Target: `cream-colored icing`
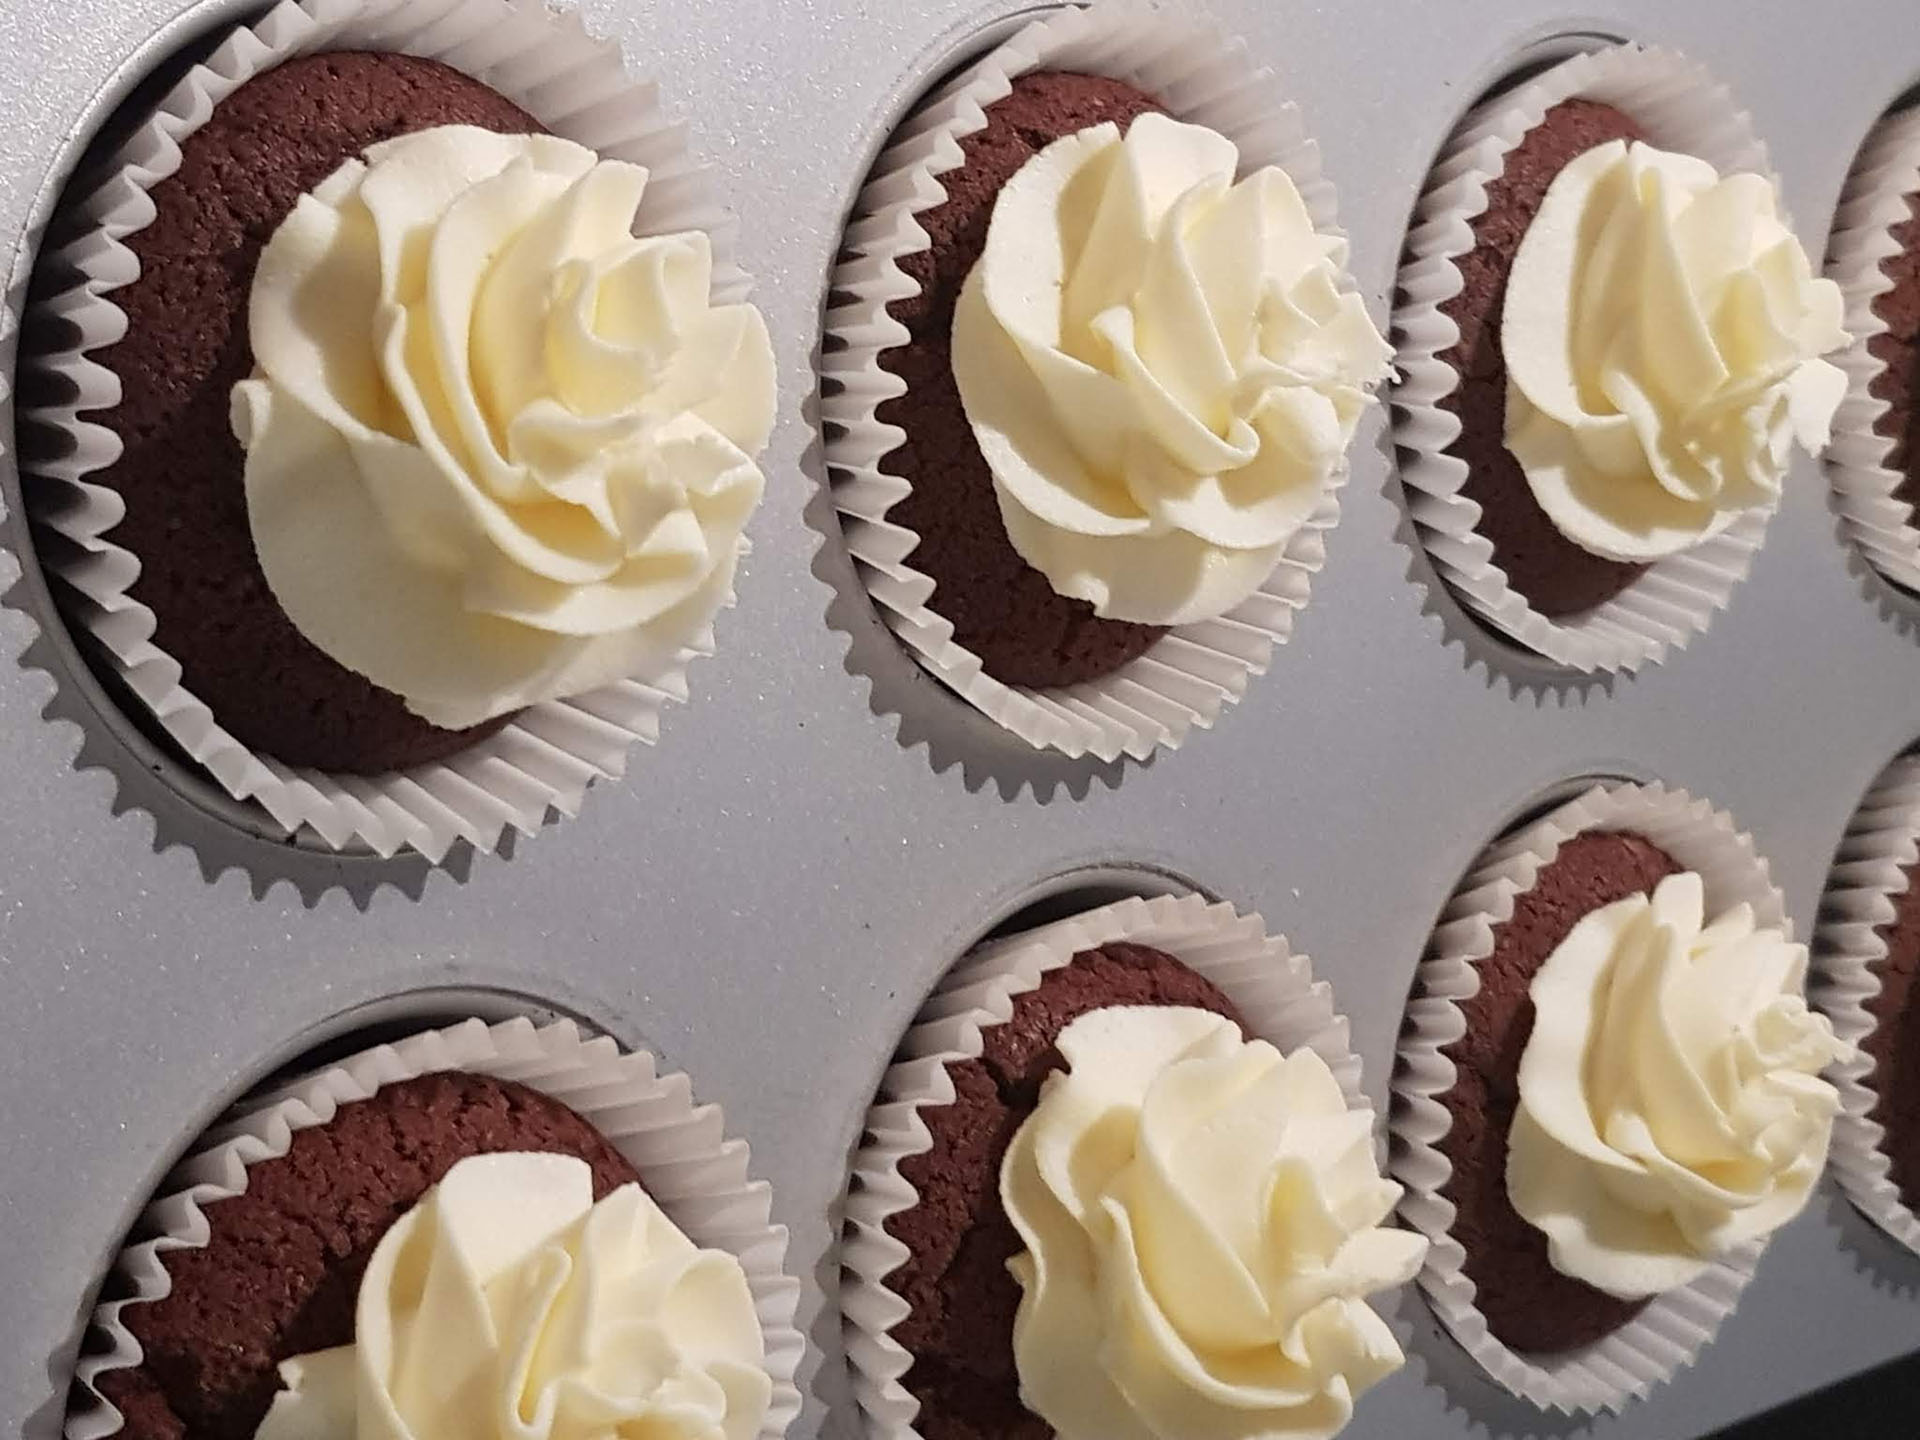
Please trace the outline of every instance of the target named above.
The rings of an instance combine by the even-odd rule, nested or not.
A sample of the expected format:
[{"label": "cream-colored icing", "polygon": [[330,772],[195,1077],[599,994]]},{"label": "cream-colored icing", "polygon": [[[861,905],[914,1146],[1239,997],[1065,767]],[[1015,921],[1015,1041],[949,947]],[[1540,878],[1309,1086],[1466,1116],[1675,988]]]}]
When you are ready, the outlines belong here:
[{"label": "cream-colored icing", "polygon": [[1002,517],[1014,547],[1060,594],[1089,601],[1102,617],[1171,626],[1222,614],[1256,590],[1329,489],[1372,386],[1387,374],[1390,353],[1355,294],[1341,288],[1346,242],[1315,231],[1302,199],[1284,171],[1266,167],[1235,183],[1240,156],[1232,142],[1209,130],[1149,113],[1126,132],[1106,123],[1054,141],[1024,165],[998,195],[984,251],[964,287],[953,324],[952,364],[972,430],[992,471]]},{"label": "cream-colored icing", "polygon": [[1824,1165],[1839,1097],[1819,1072],[1850,1050],[1803,1000],[1808,952],[1774,929],[1757,927],[1750,907],[1740,904],[1706,925],[1701,877],[1684,872],[1661,881],[1651,896],[1635,895],[1585,915],[1537,972],[1530,988],[1537,1018],[1519,1067],[1520,1104],[1510,1133],[1507,1185],[1516,1211],[1547,1235],[1554,1267],[1620,1298],[1639,1298],[1688,1283],[1736,1245],[1764,1237],[1803,1209]]},{"label": "cream-colored icing", "polygon": [[775,406],[773,358],[765,324],[750,305],[710,306],[711,253],[699,232],[636,238],[631,232],[648,173],[559,138],[447,126],[376,144],[301,199],[264,248],[250,295],[250,333],[257,371],[234,389],[233,426],[247,452],[245,483],[253,540],[274,595],[305,636],[340,663],[401,696],[413,711],[446,728],[466,727],[547,699],[582,693],[662,663],[698,637],[730,593],[744,525],[763,492],[754,457],[769,437]]},{"label": "cream-colored icing", "polygon": [[508,1153],[463,1159],[381,1238],[360,1286],[353,1344],[291,1358],[280,1366],[283,1384],[255,1440],[749,1440],[758,1433],[772,1397],[762,1338],[745,1272],[730,1254],[697,1248],[636,1184],[621,1187],[594,1203],[591,1171],[583,1160],[563,1155]]},{"label": "cream-colored icing", "polygon": [[1023,1402],[1066,1440],[1189,1440],[1193,1437],[1326,1437],[1345,1426],[1357,1395],[1404,1361],[1393,1335],[1363,1297],[1412,1278],[1427,1250],[1424,1238],[1386,1225],[1401,1190],[1377,1172],[1369,1113],[1351,1110],[1327,1064],[1308,1047],[1285,1057],[1265,1042],[1246,1042],[1233,1022],[1206,1011],[1179,1007],[1119,1007],[1092,1012],[1070,1023],[1056,1042],[1069,1068],[1048,1080],[1037,1108],[1017,1131],[1002,1166],[1001,1196],[1026,1248],[1010,1265],[1024,1292],[1013,1337]]},{"label": "cream-colored icing", "polygon": [[1843,372],[1818,357],[1846,344],[1841,293],[1832,281],[1815,277],[1804,250],[1778,212],[1769,180],[1748,172],[1722,177],[1704,160],[1614,140],[1579,155],[1555,177],[1514,258],[1500,336],[1508,375],[1506,436],[1537,501],[1558,530],[1582,549],[1621,562],[1646,562],[1683,551],[1727,528],[1739,515],[1777,500],[1795,439],[1812,454],[1822,450],[1847,384]]}]

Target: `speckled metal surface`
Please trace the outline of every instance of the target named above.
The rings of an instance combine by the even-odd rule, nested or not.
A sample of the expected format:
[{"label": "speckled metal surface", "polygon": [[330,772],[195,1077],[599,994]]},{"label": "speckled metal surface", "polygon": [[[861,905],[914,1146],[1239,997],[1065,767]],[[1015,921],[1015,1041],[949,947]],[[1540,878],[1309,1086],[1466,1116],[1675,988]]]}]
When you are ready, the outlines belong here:
[{"label": "speckled metal surface", "polygon": [[[1264,915],[1333,982],[1381,1102],[1399,1014],[1428,926],[1475,850],[1550,786],[1594,772],[1664,778],[1728,807],[1770,856],[1803,936],[1848,814],[1876,771],[1920,733],[1920,657],[1906,612],[1848,562],[1815,467],[1802,465],[1749,581],[1692,649],[1633,681],[1542,688],[1424,589],[1425,565],[1407,546],[1379,412],[1365,423],[1325,569],[1290,644],[1217,730],[1146,766],[1056,774],[1006,749],[897,652],[859,599],[828,605],[852,583],[817,494],[812,352],[842,214],[892,118],[979,28],[1020,8],[1007,0],[584,0],[586,19],[655,76],[744,221],[742,250],[777,339],[785,404],[737,609],[720,617],[720,656],[693,672],[691,701],[622,784],[597,789],[580,818],[452,872],[323,857],[250,837],[172,792],[67,683],[51,722],[58,645],[0,669],[6,796],[0,831],[0,1152],[10,1236],[0,1248],[0,1407],[8,1431],[55,1432],[72,1350],[102,1271],[148,1191],[209,1115],[289,1056],[367,1020],[534,1003],[578,1014],[686,1069],[752,1146],[806,1282],[814,1396],[796,1434],[854,1435],[832,1297],[836,1198],[869,1095],[897,1037],[934,977],[982,931],[1078,868],[1132,865],[1149,888],[1167,871]],[[1878,112],[1920,77],[1920,43],[1900,0],[1861,0],[1815,13],[1795,0],[1602,0],[1581,11],[1538,0],[1206,1],[1274,67],[1321,142],[1362,287],[1384,321],[1402,230],[1428,161],[1464,105],[1534,46],[1571,32],[1637,37],[1677,46],[1713,67],[1755,113],[1810,247],[1821,247],[1850,157]],[[1501,1398],[1463,1363],[1411,1291],[1393,1305],[1414,1360],[1363,1402],[1349,1435],[1689,1437],[1920,1345],[1920,1264],[1879,1240],[1831,1189],[1776,1239],[1738,1312],[1696,1368],[1616,1419],[1563,1422]],[[62,172],[109,101],[174,43],[247,7],[209,0],[180,17],[180,0],[0,0],[0,83],[11,124],[0,158],[0,222],[17,241],[12,300]],[[9,658],[34,642],[38,583],[29,572],[0,618]],[[7,461],[8,536],[19,544],[18,486]]]}]

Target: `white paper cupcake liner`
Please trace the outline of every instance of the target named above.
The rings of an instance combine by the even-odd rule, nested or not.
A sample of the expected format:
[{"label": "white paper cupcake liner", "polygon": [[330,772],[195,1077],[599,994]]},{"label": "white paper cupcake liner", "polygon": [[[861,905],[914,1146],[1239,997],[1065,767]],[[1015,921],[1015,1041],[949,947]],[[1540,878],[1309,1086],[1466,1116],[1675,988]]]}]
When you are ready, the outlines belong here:
[{"label": "white paper cupcake liner", "polygon": [[1476,1288],[1464,1272],[1465,1249],[1451,1234],[1456,1208],[1441,1193],[1453,1170],[1439,1147],[1453,1123],[1445,1099],[1455,1085],[1456,1068],[1442,1050],[1467,1032],[1462,1005],[1479,991],[1478,966],[1494,949],[1494,932],[1569,838],[1586,831],[1630,831],[1650,840],[1703,878],[1709,915],[1748,902],[1759,924],[1792,933],[1784,902],[1750,836],[1737,830],[1730,816],[1683,792],[1619,782],[1597,787],[1493,845],[1481,855],[1446,905],[1415,976],[1393,1081],[1391,1173],[1406,1189],[1401,1216],[1432,1242],[1419,1281],[1441,1323],[1498,1384],[1534,1404],[1571,1413],[1617,1410],[1690,1364],[1715,1334],[1751,1277],[1763,1245],[1756,1241],[1733,1250],[1691,1283],[1658,1295],[1627,1324],[1593,1344],[1552,1356],[1522,1356],[1491,1335],[1475,1302]]},{"label": "white paper cupcake liner", "polygon": [[1910,109],[1882,121],[1870,136],[1846,182],[1830,244],[1826,274],[1841,286],[1846,302],[1845,324],[1853,341],[1837,362],[1849,377],[1847,395],[1836,415],[1827,468],[1844,535],[1883,577],[1911,591],[1920,591],[1920,528],[1916,528],[1912,505],[1896,496],[1905,476],[1890,465],[1895,444],[1874,429],[1889,407],[1869,391],[1885,367],[1869,350],[1870,343],[1888,330],[1873,306],[1894,284],[1880,267],[1901,251],[1890,230],[1910,217],[1905,196],[1920,190],[1920,109]]},{"label": "white paper cupcake liner", "polygon": [[1081,951],[1122,940],[1170,952],[1219,987],[1237,1006],[1251,1034],[1286,1052],[1309,1046],[1329,1064],[1353,1110],[1372,1108],[1360,1087],[1360,1059],[1351,1051],[1347,1021],[1335,1011],[1330,985],[1314,979],[1308,957],[1292,953],[1282,937],[1268,935],[1258,915],[1238,915],[1231,906],[1188,896],[1127,900],[981,947],[957,964],[932,992],[905,1036],[869,1112],[864,1143],[854,1159],[846,1203],[841,1292],[845,1338],[856,1396],[873,1440],[918,1440],[918,1402],[901,1382],[913,1358],[890,1334],[910,1308],[886,1283],[910,1253],[884,1229],[889,1219],[918,1205],[918,1193],[899,1171],[901,1160],[929,1150],[933,1139],[920,1117],[922,1107],[952,1104],[956,1094],[947,1065],[983,1054],[984,1030],[1011,1017],[1013,1001]]},{"label": "white paper cupcake liner", "polygon": [[1683,553],[1656,561],[1618,596],[1579,616],[1549,619],[1510,586],[1478,524],[1482,508],[1462,493],[1469,467],[1447,451],[1461,432],[1458,419],[1440,408],[1459,386],[1459,373],[1442,358],[1460,339],[1458,327],[1439,308],[1459,294],[1464,284],[1456,262],[1475,248],[1470,223],[1488,207],[1487,185],[1502,173],[1507,155],[1553,106],[1578,96],[1609,103],[1629,113],[1660,148],[1691,153],[1723,172],[1751,171],[1771,176],[1766,151],[1727,89],[1702,68],[1670,51],[1618,46],[1574,57],[1472,110],[1449,140],[1432,170],[1410,225],[1393,320],[1400,379],[1392,391],[1392,430],[1406,503],[1418,536],[1439,575],[1457,599],[1494,630],[1559,664],[1579,672],[1639,670],[1703,632],[1750,568],[1774,506],[1746,511],[1723,532]]},{"label": "white paper cupcake liner", "polygon": [[283,0],[253,25],[237,27],[213,55],[190,72],[111,159],[82,202],[55,222],[61,238],[44,257],[43,273],[72,273],[74,282],[35,306],[36,317],[72,326],[72,349],[23,356],[23,367],[48,381],[38,392],[74,398],[25,410],[23,419],[67,438],[66,454],[35,465],[41,499],[32,509],[42,560],[68,590],[63,615],[98,640],[97,650],[179,746],[237,800],[256,802],[289,834],[307,826],[335,850],[361,844],[384,857],[410,846],[437,864],[457,839],[491,852],[510,829],[532,835],[550,808],[574,816],[593,781],[623,774],[630,745],[657,739],[661,709],[687,699],[685,665],[713,649],[710,627],[658,669],[568,700],[542,702],[444,762],[379,776],[349,776],[287,766],[243,746],[183,684],[179,663],[155,644],[155,616],[126,592],[141,567],[112,537],[124,509],[117,494],[88,480],[122,453],[118,436],[87,416],[119,404],[121,385],[92,353],[124,336],[128,322],[112,294],[139,276],[139,262],[122,241],[151,223],[156,213],[148,192],[181,165],[180,143],[206,123],[215,105],[254,76],[298,54],[346,48],[396,51],[441,61],[493,87],[566,138],[652,171],[638,220],[643,232],[703,230],[715,237],[715,303],[743,301],[750,284],[732,259],[731,226],[659,108],[654,89],[625,73],[617,46],[589,38],[576,19],[553,14],[538,0]]},{"label": "white paper cupcake liner", "polygon": [[1345,480],[1345,460],[1260,590],[1219,618],[1174,628],[1148,651],[1112,674],[1079,685],[1041,689],[1007,685],[984,672],[980,658],[953,641],[953,626],[933,609],[934,581],[907,562],[919,536],[888,516],[912,487],[885,467],[906,434],[877,417],[880,404],[905,392],[903,382],[879,367],[880,356],[910,339],[887,307],[919,292],[898,262],[931,243],[916,219],[947,199],[939,177],[964,163],[960,141],[986,126],[985,108],[1008,95],[1014,78],[1044,67],[1120,78],[1156,96],[1179,118],[1215,129],[1237,143],[1245,171],[1276,164],[1294,180],[1319,231],[1338,235],[1332,191],[1296,108],[1278,98],[1280,84],[1243,47],[1203,22],[1120,3],[1104,3],[1036,21],[936,92],[893,133],[855,205],[831,288],[821,407],[831,494],[849,551],[882,619],[922,666],[983,713],[1036,748],[1112,761],[1123,754],[1144,760],[1157,747],[1179,748],[1193,728],[1208,728],[1267,666],[1274,646],[1285,641],[1325,555],[1325,535],[1338,520],[1337,488]]},{"label": "white paper cupcake liner", "polygon": [[1875,781],[1847,828],[1830,876],[1815,937],[1811,991],[1815,1003],[1830,1018],[1836,1034],[1856,1047],[1854,1054],[1831,1070],[1843,1106],[1835,1122],[1830,1167],[1843,1192],[1868,1219],[1899,1243],[1920,1254],[1920,1217],[1901,1197],[1883,1149],[1884,1128],[1870,1117],[1880,1097],[1874,1087],[1874,1060],[1861,1047],[1877,1025],[1868,1007],[1881,991],[1878,969],[1888,958],[1888,948],[1875,930],[1895,919],[1895,901],[1908,889],[1906,869],[1920,862],[1920,758],[1903,757],[1893,762]]},{"label": "white paper cupcake liner", "polygon": [[596,1127],[640,1173],[649,1194],[695,1243],[734,1254],[745,1270],[761,1327],[774,1391],[761,1440],[779,1440],[798,1413],[801,1401],[795,1378],[805,1344],[795,1325],[800,1285],[783,1271],[788,1232],[771,1223],[771,1193],[766,1183],[750,1179],[746,1142],[726,1138],[719,1108],[695,1103],[687,1075],[657,1073],[654,1058],[645,1052],[623,1053],[609,1037],[585,1038],[569,1020],[542,1026],[518,1019],[489,1026],[476,1019],[368,1050],[282,1087],[212,1128],[148,1207],[115,1267],[125,1295],[95,1309],[88,1351],[77,1366],[75,1398],[65,1423],[66,1440],[102,1440],[122,1429],[121,1415],[96,1388],[101,1375],[140,1364],[142,1350],[122,1319],[128,1308],[162,1299],[171,1289],[165,1258],[175,1250],[206,1248],[210,1233],[203,1206],[246,1192],[249,1166],[287,1154],[296,1132],[329,1123],[340,1106],[368,1098],[387,1085],[436,1071],[461,1070],[519,1082],[558,1099]]}]

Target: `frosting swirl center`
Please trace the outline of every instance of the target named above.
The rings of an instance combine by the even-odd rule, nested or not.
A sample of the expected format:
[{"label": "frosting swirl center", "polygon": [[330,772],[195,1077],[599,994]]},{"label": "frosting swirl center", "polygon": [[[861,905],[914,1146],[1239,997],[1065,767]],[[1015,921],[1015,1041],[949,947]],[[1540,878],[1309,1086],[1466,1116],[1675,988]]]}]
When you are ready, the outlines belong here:
[{"label": "frosting swirl center", "polygon": [[381,1238],[361,1283],[355,1314],[355,1343],[290,1359],[280,1366],[284,1383],[255,1440],[572,1440],[589,1436],[652,1440],[752,1440],[772,1398],[762,1338],[745,1274],[733,1255],[696,1248],[638,1185],[626,1184],[595,1203],[587,1162],[567,1155],[506,1153],[463,1159]]},{"label": "frosting swirl center", "polygon": [[1039,1106],[1017,1132],[1002,1166],[1001,1196],[1027,1250],[1009,1263],[1024,1292],[1013,1335],[1023,1403],[1066,1440],[1181,1440],[1194,1435],[1330,1436],[1347,1423],[1355,1396],[1404,1361],[1391,1332],[1363,1297],[1412,1278],[1427,1250],[1423,1237],[1384,1225],[1401,1191],[1375,1168],[1369,1113],[1351,1110],[1326,1062],[1305,1046],[1286,1058],[1266,1042],[1245,1042],[1233,1022],[1205,1010],[1149,1006],[1096,1010],[1069,1024],[1056,1042],[1070,1069],[1047,1080]]},{"label": "frosting swirl center", "polygon": [[730,593],[744,526],[763,490],[754,456],[767,441],[774,413],[774,364],[764,321],[750,305],[711,306],[712,253],[701,232],[637,237],[631,232],[649,174],[559,138],[448,125],[374,145],[301,199],[264,248],[251,291],[250,332],[257,372],[234,389],[234,429],[247,451],[245,486],[255,547],[275,597],[305,636],[340,663],[395,692],[428,721],[453,729],[609,683],[669,659],[697,639]]},{"label": "frosting swirl center", "polygon": [[1531,989],[1537,1019],[1519,1067],[1520,1104],[1510,1134],[1507,1185],[1517,1213],[1546,1234],[1554,1267],[1620,1298],[1637,1298],[1685,1284],[1736,1245],[1765,1236],[1802,1210],[1824,1165],[1839,1095],[1819,1073],[1849,1050],[1803,999],[1808,952],[1773,929],[1758,928],[1746,904],[1704,924],[1704,887],[1698,874],[1684,873],[1583,917],[1535,975]]},{"label": "frosting swirl center", "polygon": [[1844,373],[1818,357],[1846,344],[1841,293],[1832,281],[1815,277],[1805,251],[1778,213],[1772,184],[1756,173],[1722,176],[1698,158],[1616,140],[1580,154],[1555,177],[1514,258],[1502,320],[1501,345],[1508,372],[1506,438],[1540,507],[1566,539],[1595,554],[1620,562],[1648,562],[1690,548],[1778,497],[1794,441],[1815,455],[1824,448],[1846,385]]},{"label": "frosting swirl center", "polygon": [[1316,232],[1296,187],[1280,168],[1263,168],[1235,184],[1240,155],[1232,142],[1208,129],[1147,113],[1122,136],[1115,124],[1098,125],[1053,142],[1022,166],[997,197],[984,252],[965,284],[954,318],[952,366],[970,424],[991,470],[1008,538],[1059,594],[1089,601],[1100,616],[1171,626],[1222,614],[1256,590],[1326,492],[1374,383],[1386,374],[1390,353],[1355,294],[1340,289],[1346,242]]}]

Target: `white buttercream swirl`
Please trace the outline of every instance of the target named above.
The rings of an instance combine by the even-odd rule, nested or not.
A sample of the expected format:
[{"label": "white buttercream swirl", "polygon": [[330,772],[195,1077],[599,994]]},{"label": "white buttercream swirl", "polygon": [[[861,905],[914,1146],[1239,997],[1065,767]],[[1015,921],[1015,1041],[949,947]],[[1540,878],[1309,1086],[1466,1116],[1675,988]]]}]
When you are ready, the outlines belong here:
[{"label": "white buttercream swirl", "polygon": [[1014,547],[1060,594],[1089,601],[1102,617],[1174,626],[1224,613],[1256,590],[1327,491],[1374,384],[1386,375],[1391,354],[1356,295],[1341,288],[1346,242],[1316,232],[1301,197],[1283,170],[1264,167],[1235,184],[1239,155],[1234,143],[1209,130],[1149,113],[1134,121],[1124,140],[1114,124],[1098,125],[1051,143],[1016,172],[997,198],[983,254],[964,286],[953,325],[952,366],[972,429],[992,471],[1002,517]]},{"label": "white buttercream swirl", "polygon": [[1744,903],[1704,926],[1704,886],[1698,874],[1684,873],[1662,880],[1651,896],[1635,895],[1585,915],[1537,973],[1530,988],[1537,1018],[1519,1067],[1520,1104],[1510,1133],[1507,1185],[1516,1211],[1547,1235],[1554,1268],[1618,1297],[1638,1298],[1686,1284],[1733,1247],[1765,1236],[1802,1210],[1824,1165],[1839,1097],[1819,1072],[1850,1050],[1804,1001],[1807,949],[1756,923]]},{"label": "white buttercream swirl", "polygon": [[1057,1041],[1069,1069],[1047,1080],[1039,1105],[1017,1132],[1001,1168],[1001,1198],[1027,1249],[1009,1264],[1024,1291],[1013,1338],[1023,1403],[1066,1440],[1171,1440],[1331,1436],[1346,1423],[1358,1394],[1404,1361],[1391,1332],[1363,1297],[1411,1279],[1427,1250],[1423,1237],[1384,1225],[1401,1191],[1376,1170],[1370,1114],[1350,1109],[1326,1062],[1305,1046],[1286,1057],[1217,1014],[1181,1007],[1117,1007],[1089,1013],[1067,1026]]},{"label": "white buttercream swirl", "polygon": [[1570,541],[1595,554],[1622,562],[1647,562],[1685,550],[1720,532],[1741,514],[1777,500],[1795,439],[1812,454],[1824,449],[1847,383],[1841,370],[1817,357],[1847,344],[1841,294],[1834,282],[1814,276],[1804,249],[1777,212],[1773,186],[1751,172],[1722,177],[1702,159],[1615,140],[1580,154],[1555,177],[1516,254],[1507,289],[1501,339],[1508,376],[1506,439],[1544,513]]},{"label": "white buttercream swirl", "polygon": [[301,631],[331,657],[395,693],[430,722],[456,729],[649,670],[695,640],[730,594],[743,528],[764,487],[754,457],[769,437],[775,407],[772,351],[763,320],[750,305],[710,306],[711,253],[704,234],[632,235],[648,172],[555,137],[445,126],[374,145],[301,199],[264,248],[251,292],[250,335],[258,370],[234,390],[233,427],[247,451],[245,482],[253,539],[273,594]]},{"label": "white buttercream swirl", "polygon": [[280,1365],[283,1388],[256,1433],[256,1440],[748,1440],[759,1430],[772,1396],[762,1338],[745,1274],[733,1255],[694,1247],[637,1184],[620,1187],[595,1204],[588,1164],[573,1156],[511,1153],[463,1159],[381,1238],[360,1286],[353,1344],[295,1357]]}]

